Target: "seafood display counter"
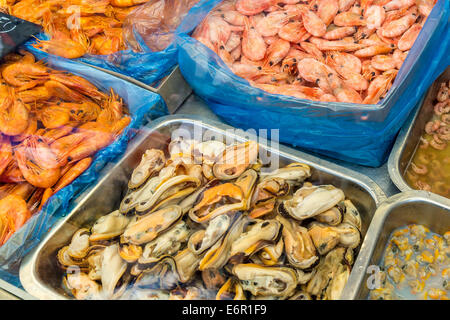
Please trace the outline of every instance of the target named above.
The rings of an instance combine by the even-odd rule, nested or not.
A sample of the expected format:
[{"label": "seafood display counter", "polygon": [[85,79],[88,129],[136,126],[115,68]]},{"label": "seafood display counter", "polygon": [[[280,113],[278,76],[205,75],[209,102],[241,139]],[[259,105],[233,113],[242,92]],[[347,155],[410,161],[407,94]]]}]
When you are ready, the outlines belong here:
[{"label": "seafood display counter", "polygon": [[[66,256],[65,253],[61,253],[60,249],[70,242],[71,238],[73,244],[69,245],[72,249],[79,244],[78,240],[73,238],[75,233],[81,236],[83,235],[76,231],[83,227],[90,227],[97,219],[98,222],[107,220],[98,220],[101,217],[109,213],[113,214],[116,209],[120,207],[121,211],[132,202],[126,200],[132,197],[132,188],[127,194],[127,190],[130,185],[128,181],[133,169],[138,165],[143,154],[146,150],[154,148],[167,150],[167,145],[170,141],[175,142],[175,147],[179,142],[176,140],[170,140],[173,136],[174,132],[183,132],[183,138],[187,133],[189,137],[196,139],[200,136],[200,139],[205,136],[209,137],[213,136],[220,140],[216,141],[220,143],[221,138],[228,143],[234,148],[234,143],[238,143],[237,147],[242,146],[246,148],[253,144],[248,144],[248,139],[253,140],[250,136],[250,138],[242,134],[230,132],[231,127],[218,123],[216,123],[193,117],[185,117],[169,116],[156,120],[143,131],[138,138],[134,140],[127,153],[116,165],[108,170],[95,187],[91,188],[87,194],[77,200],[75,208],[68,214],[66,218],[58,223],[42,241],[38,247],[29,255],[25,259],[22,263],[20,273],[22,285],[35,297],[47,299],[62,299],[70,297],[63,289],[61,284],[64,274],[64,267],[61,269],[68,257],[69,261],[71,258]],[[340,231],[349,236],[348,232],[352,233],[348,228],[353,229],[357,226],[361,233],[361,237],[359,237],[359,232],[357,232],[358,236],[358,240],[351,236],[352,241],[347,242],[348,238],[338,241],[344,241],[346,244],[338,250],[332,250],[338,243],[334,241],[334,245],[329,242],[324,242],[324,246],[316,244],[316,240],[320,242],[321,240],[312,236],[311,237],[315,244],[326,257],[326,262],[328,259],[328,255],[333,256],[334,253],[339,254],[340,250],[345,248],[345,245],[348,245],[352,252],[347,251],[346,258],[349,261],[355,261],[353,260],[357,255],[357,251],[361,243],[363,243],[364,236],[369,226],[370,222],[377,207],[382,201],[386,199],[384,194],[380,188],[371,180],[356,172],[344,168],[329,162],[283,146],[270,146],[264,142],[258,141],[260,150],[259,148],[260,159],[262,154],[270,156],[270,160],[272,161],[272,156],[278,160],[280,169],[286,167],[290,173],[292,168],[293,177],[289,172],[289,179],[296,179],[297,174],[293,172],[297,169],[303,172],[306,168],[307,173],[306,176],[309,176],[309,170],[311,170],[310,176],[307,181],[312,183],[311,187],[307,187],[302,191],[309,193],[306,189],[311,188],[314,190],[322,190],[318,192],[322,192],[341,193],[347,200],[345,202],[346,209],[343,210],[345,216],[337,221],[336,227],[331,227],[326,224],[314,224],[313,228],[329,228],[336,229],[337,234],[341,234]],[[138,271],[133,267],[130,272],[138,275],[135,284],[148,281],[145,276],[149,271],[150,275],[150,279],[154,279],[153,274],[154,269],[146,269],[146,263],[142,262],[135,263],[135,259],[130,264],[137,266]],[[174,257],[176,265],[177,272],[181,272],[180,279],[188,274],[192,274],[192,270],[184,272],[185,270],[181,266],[183,259],[193,260],[192,259],[184,256],[185,249]],[[298,253],[292,253],[295,258],[289,258],[288,250],[286,254],[290,263],[289,267],[281,268],[279,272],[284,272],[296,279],[295,282],[296,285],[298,275],[293,274],[292,262],[301,257],[296,255]],[[128,227],[125,231],[123,240],[125,241],[131,235],[132,243],[135,244],[140,244],[139,238],[146,237],[148,235],[141,235],[136,238],[130,234]],[[189,209],[189,217],[192,219],[197,221],[197,216],[193,213],[200,204],[198,204],[199,199],[202,199],[199,195],[194,198],[194,204],[197,203],[190,211]],[[200,216],[199,220],[201,224],[208,216],[204,216],[206,210],[212,210],[214,212],[220,209],[212,204],[212,209],[199,209]],[[254,221],[261,221],[262,225],[267,226],[267,223],[272,223],[276,225],[276,220],[264,217],[257,214],[258,219]],[[333,295],[333,292],[329,292],[325,293],[325,290],[320,283],[314,283],[317,288],[317,295],[325,294],[329,295]],[[202,263],[208,264],[212,263],[215,265],[213,261],[214,253],[209,254],[207,252],[203,259]],[[340,285],[344,284],[339,280],[337,286],[340,289],[336,292],[341,292],[341,290],[350,291],[350,295],[354,294],[353,292],[354,288],[352,286],[348,286],[345,288]],[[228,247],[223,244],[216,248],[216,246],[211,247],[212,253],[219,249],[225,258],[228,254],[227,249],[222,249],[222,246]],[[333,201],[339,202],[345,198],[340,196],[335,197],[334,194],[331,198],[333,203],[323,204],[326,206],[334,207],[335,203]],[[344,270],[349,270],[343,272],[343,277],[345,277],[352,273],[357,273],[361,272],[361,269],[352,269],[350,274],[350,269],[346,269],[343,265]],[[233,270],[238,268],[239,265],[242,268],[256,268],[254,264],[240,264],[238,263]],[[133,201],[137,201],[136,213],[140,212],[139,206],[145,206],[145,201],[139,200],[130,200]],[[296,286],[289,282],[289,293],[291,296]],[[222,177],[217,173],[221,170],[214,164],[213,171],[215,172],[215,176]],[[235,182],[230,182],[219,185],[219,186],[232,185],[236,185],[241,182],[237,181]],[[142,290],[145,292],[139,291],[139,294],[154,296],[147,290]],[[354,224],[350,221],[354,219],[346,215],[351,213],[357,217]],[[284,209],[290,212],[290,205],[286,201],[284,204]],[[246,232],[249,237],[252,232],[252,228],[250,223]],[[237,218],[230,230],[232,232],[240,220]],[[283,230],[283,239],[285,239],[286,249],[288,248],[287,236]],[[283,224],[288,223],[292,219],[280,218]],[[265,176],[277,175],[282,173],[274,173],[272,170],[271,173],[264,173]],[[226,173],[227,177],[222,178],[228,181],[234,181]],[[75,292],[75,296],[83,298],[86,295],[77,295],[76,290],[71,293]],[[155,213],[170,209],[170,206],[155,212]],[[265,270],[275,269],[277,268],[263,267],[259,267]],[[299,274],[306,277],[306,270],[304,273],[300,269]],[[230,201],[224,198],[218,204],[225,201],[224,205]],[[204,199],[208,199],[205,191],[204,196],[200,203],[202,203]],[[323,209],[328,210],[325,208],[319,209],[315,214],[323,212]],[[160,202],[154,202],[156,211]],[[103,229],[103,227],[99,227],[103,232],[110,233],[109,231]],[[70,279],[66,278],[65,282],[70,285]],[[223,243],[227,243],[228,236],[224,238]],[[171,158],[172,163],[176,163],[176,158]],[[184,198],[183,203],[189,202],[188,198]],[[340,274],[341,271],[334,270],[333,273]],[[180,203],[178,207],[184,208],[184,204]],[[286,280],[286,274],[279,281]],[[254,192],[257,192],[259,184],[258,183]],[[234,207],[238,204],[235,202],[231,202]],[[187,140],[181,140],[181,143],[187,143]],[[309,215],[307,216],[302,216],[302,219],[307,219]],[[354,258],[353,255],[353,248],[356,249]],[[226,259],[219,265],[225,265]],[[327,268],[328,263],[324,263],[324,268]],[[173,145],[170,144],[169,150],[172,150]],[[345,228],[345,230],[337,231],[339,228]],[[133,252],[131,251],[127,251],[127,256]],[[145,272],[138,269],[144,267]],[[187,206],[187,209],[191,208],[192,204]],[[98,237],[92,234],[92,239]],[[183,283],[188,280],[178,280]],[[263,297],[267,296],[267,292],[261,296]],[[224,189],[221,193],[229,192]],[[155,197],[159,192],[160,191],[155,191]],[[318,206],[314,199],[314,206]],[[240,173],[238,179],[238,180],[242,178]],[[240,187],[245,191],[246,187]],[[174,152],[175,156],[180,153]],[[104,282],[103,275],[102,277],[102,284]],[[313,187],[313,185],[317,185],[320,187]],[[204,205],[205,208],[209,208],[209,206]],[[259,240],[252,238],[255,242]],[[301,260],[303,262],[303,251]],[[292,187],[293,189],[295,185],[295,181]],[[130,230],[134,228],[130,225]],[[127,250],[132,250],[129,246]],[[178,256],[183,254],[183,258]],[[81,264],[79,268],[84,268]],[[202,270],[202,266],[200,264],[200,270]],[[241,172],[246,169],[244,167],[242,171],[240,168]],[[323,231],[318,230],[319,234]],[[239,280],[241,277],[238,272]],[[124,199],[121,204],[121,198]],[[192,222],[189,227],[192,228]],[[318,268],[322,265],[320,262]],[[158,270],[158,279],[160,274]],[[300,180],[304,181],[305,177]],[[252,210],[251,215],[255,212]],[[240,235],[245,238],[244,234]],[[246,149],[241,151],[249,151]],[[245,172],[241,174],[245,176]],[[246,181],[243,185],[247,185]],[[126,194],[126,198],[122,197]],[[141,219],[137,221],[145,221]],[[308,233],[305,234],[309,238]],[[308,240],[304,240],[306,244]],[[240,261],[242,257],[237,259]],[[276,275],[268,275],[272,277]],[[224,288],[227,284],[223,284]],[[227,154],[227,151],[222,154]],[[157,201],[164,201],[162,200],[154,200]],[[209,227],[205,232],[208,232]],[[299,218],[297,215],[295,219]],[[265,220],[258,220],[260,219],[267,219]],[[308,229],[302,228],[306,231]],[[217,243],[220,244],[222,240]],[[114,283],[113,288],[114,290],[115,285]],[[311,289],[313,293],[315,290]],[[91,292],[90,292],[90,294],[96,294]],[[251,169],[248,170],[255,172]],[[141,229],[142,226],[137,228]],[[114,278],[113,274],[110,275]],[[233,169],[231,172],[235,172]],[[110,199],[116,199],[113,201]],[[355,209],[349,209],[350,207]],[[275,295],[276,297],[281,295]],[[307,197],[306,193],[304,196]],[[206,190],[211,190],[207,188]],[[345,221],[341,223],[340,221]],[[133,226],[135,225],[131,222]],[[320,274],[318,270],[318,275]]]}]

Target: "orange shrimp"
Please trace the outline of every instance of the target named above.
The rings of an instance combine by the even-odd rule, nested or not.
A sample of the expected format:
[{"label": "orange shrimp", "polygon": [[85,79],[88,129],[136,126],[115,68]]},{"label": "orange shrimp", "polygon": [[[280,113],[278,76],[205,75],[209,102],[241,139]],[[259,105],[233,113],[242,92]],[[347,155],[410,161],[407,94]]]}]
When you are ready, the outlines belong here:
[{"label": "orange shrimp", "polygon": [[8,165],[12,160],[12,149],[9,137],[2,134],[0,134],[0,176],[2,175]]},{"label": "orange shrimp", "polygon": [[13,142],[18,143],[16,142],[21,142],[29,136],[35,134],[35,133],[37,130],[38,125],[36,117],[33,115],[31,115],[28,120],[28,125],[26,129],[20,134],[12,137],[11,140]]},{"label": "orange shrimp", "polygon": [[23,141],[22,144],[17,147],[16,152],[17,163],[25,179],[31,184],[40,188],[47,188],[53,186],[60,177],[60,169],[56,157],[49,147],[45,142],[34,137],[30,137]]},{"label": "orange shrimp", "polygon": [[90,166],[92,162],[92,158],[88,157],[81,160],[74,164],[60,179],[54,187],[54,192],[52,193],[55,193],[62,189],[71,183],[80,175]]},{"label": "orange shrimp", "polygon": [[36,102],[46,100],[48,100],[50,97],[47,90],[44,86],[38,86],[31,89],[23,91],[21,91],[17,93],[18,98],[22,100],[22,102],[27,103]]},{"label": "orange shrimp", "polygon": [[93,121],[96,120],[101,111],[100,106],[92,101],[87,100],[81,103],[63,102],[58,105],[66,110],[70,116],[70,118],[76,121],[83,122]]},{"label": "orange shrimp", "polygon": [[110,130],[110,132],[114,134],[114,137],[116,137],[120,135],[126,127],[130,124],[131,120],[131,117],[127,116],[124,116],[118,121],[113,124]]},{"label": "orange shrimp", "polygon": [[108,132],[97,131],[93,131],[93,133],[91,137],[82,141],[80,145],[74,149],[69,153],[68,159],[72,162],[78,161],[82,159],[90,156],[97,152],[98,150],[102,149],[112,143],[114,139],[114,135]]},{"label": "orange shrimp", "polygon": [[314,83],[320,87],[325,93],[331,93],[332,91],[327,78],[329,73],[333,74],[335,71],[331,69],[331,68],[320,62],[315,59],[309,58],[305,58],[298,62],[297,67],[300,76],[306,80],[306,81]]},{"label": "orange shrimp", "polygon": [[81,144],[83,140],[85,140],[89,135],[84,132],[79,132],[65,136],[64,136],[51,143],[50,147],[52,151],[55,155],[58,162],[60,166],[64,166],[72,159],[68,159],[71,151]]},{"label": "orange shrimp", "polygon": [[120,38],[116,37],[111,37],[104,35],[97,35],[92,38],[91,39],[91,43],[87,51],[89,54],[102,55],[108,55],[116,52],[120,50],[121,42]]},{"label": "orange shrimp", "polygon": [[0,246],[6,243],[6,242],[12,235],[14,233],[25,224],[26,221],[31,217],[31,213],[28,209],[25,200],[18,196],[14,195],[9,195],[4,198],[0,200]]},{"label": "orange shrimp", "polygon": [[19,90],[25,90],[30,89],[41,83],[47,79],[49,74],[49,71],[47,67],[41,64],[33,63],[26,63],[19,62],[8,65],[4,68],[2,72],[3,77],[9,84],[14,86],[19,87]]},{"label": "orange shrimp", "polygon": [[426,17],[428,17],[432,10],[436,2],[436,0],[417,0],[415,1],[417,4],[419,13],[425,16]]},{"label": "orange shrimp", "polygon": [[253,61],[259,61],[264,58],[266,54],[267,48],[266,44],[262,36],[254,27],[250,26],[250,23],[247,18],[243,34],[242,41],[242,52],[244,56]]},{"label": "orange shrimp", "polygon": [[106,98],[107,96],[106,94],[98,90],[98,88],[90,82],[82,77],[70,74],[54,73],[49,76],[50,80],[54,80],[63,84],[69,88],[77,91],[95,100],[101,100]]},{"label": "orange shrimp", "polygon": [[109,98],[105,103],[102,110],[98,116],[97,121],[98,123],[110,126],[115,122],[119,120],[123,115],[122,111],[123,107],[123,103],[121,99],[118,99],[117,94],[116,96],[114,92],[111,88],[111,94]]},{"label": "orange shrimp", "polygon": [[26,130],[28,126],[29,111],[25,104],[21,100],[17,99],[15,94],[13,90],[10,90],[9,96],[4,98],[0,103],[0,131],[5,134],[12,136],[20,134]]},{"label": "orange shrimp", "polygon": [[45,87],[50,95],[61,99],[65,101],[71,102],[74,101],[81,101],[79,102],[86,100],[86,97],[80,93],[76,91],[71,89],[59,81],[50,80],[44,83]]},{"label": "orange shrimp", "polygon": [[325,62],[324,55],[323,57],[323,53],[314,43],[306,42],[302,41],[300,44],[301,48],[309,54],[311,55],[317,60],[321,62]]},{"label": "orange shrimp", "polygon": [[111,0],[110,3],[112,6],[119,7],[129,7],[145,3],[149,1],[150,0]]},{"label": "orange shrimp", "polygon": [[38,211],[42,210],[43,206],[46,204],[49,199],[54,193],[52,189],[53,188],[46,188],[42,195],[39,206],[37,210]]},{"label": "orange shrimp", "polygon": [[64,125],[69,122],[70,118],[69,112],[64,108],[58,105],[51,105],[53,106],[48,106],[44,108],[40,111],[38,115],[39,119],[46,128],[52,129],[57,128]]},{"label": "orange shrimp", "polygon": [[357,1],[355,0],[339,0],[339,11],[341,12],[345,12],[349,10],[354,4]]},{"label": "orange shrimp", "polygon": [[[0,175],[0,182],[7,183],[20,183],[26,181],[21,172],[18,166],[14,155],[13,158],[9,163],[4,171],[2,175]],[[15,151],[13,154],[15,155]]]},{"label": "orange shrimp", "polygon": [[33,47],[42,50],[51,54],[53,54],[69,59],[73,59],[81,57],[86,54],[88,46],[88,40],[87,38],[81,43],[73,40],[62,32],[56,32],[50,40],[40,40],[35,44],[33,44]]}]

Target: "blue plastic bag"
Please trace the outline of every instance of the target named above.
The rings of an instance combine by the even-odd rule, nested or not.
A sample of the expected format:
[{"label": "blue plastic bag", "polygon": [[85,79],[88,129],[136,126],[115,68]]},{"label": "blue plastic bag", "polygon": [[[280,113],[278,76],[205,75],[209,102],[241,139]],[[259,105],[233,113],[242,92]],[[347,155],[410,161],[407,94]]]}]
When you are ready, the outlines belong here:
[{"label": "blue plastic bag", "polygon": [[[158,52],[154,52],[146,46],[140,37],[136,37],[143,52],[134,52],[130,49],[121,51],[108,55],[86,55],[80,58],[72,60],[82,62],[116,72],[133,78],[146,84],[156,86],[157,82],[169,74],[173,70],[177,63],[177,47],[174,42],[164,50]],[[205,0],[202,0],[195,6],[191,10],[174,33],[189,33],[195,28],[195,24],[191,23],[192,19],[190,17],[191,11],[195,13]],[[34,39],[25,44],[27,49],[34,54],[42,51],[33,47],[36,42]],[[45,33],[41,33],[36,37],[41,40],[48,40],[49,36]],[[53,58],[56,55],[46,54]]]},{"label": "blue plastic bag", "polygon": [[51,197],[41,211],[37,213],[4,244],[0,249],[0,277],[18,286],[18,278],[13,274],[17,271],[17,264],[39,241],[43,233],[47,231],[55,221],[55,217],[65,215],[70,201],[76,195],[98,180],[98,175],[101,169],[108,163],[116,159],[125,152],[129,140],[135,135],[137,130],[148,121],[168,114],[167,108],[160,96],[128,82],[93,68],[62,58],[47,57],[45,53],[41,52],[35,58],[45,60],[50,67],[72,73],[83,77],[105,92],[109,92],[111,88],[121,97],[127,106],[132,119],[129,125],[113,143],[96,153],[90,167],[71,184],[61,190]]},{"label": "blue plastic bag", "polygon": [[[386,97],[378,105],[364,105],[345,103],[332,103],[318,102],[280,95],[271,94],[249,85],[247,81],[235,75],[231,71],[215,53],[186,33],[178,35],[179,59],[180,70],[187,81],[198,95],[204,99],[216,114],[231,125],[245,129],[279,129],[280,141],[332,157],[363,165],[377,167],[385,162],[396,135],[410,113],[419,102],[424,93],[434,80],[449,64],[449,0],[439,0],[433,10],[397,76],[395,81]],[[222,1],[211,0],[203,3],[202,12],[196,16],[198,25],[211,9]]]}]

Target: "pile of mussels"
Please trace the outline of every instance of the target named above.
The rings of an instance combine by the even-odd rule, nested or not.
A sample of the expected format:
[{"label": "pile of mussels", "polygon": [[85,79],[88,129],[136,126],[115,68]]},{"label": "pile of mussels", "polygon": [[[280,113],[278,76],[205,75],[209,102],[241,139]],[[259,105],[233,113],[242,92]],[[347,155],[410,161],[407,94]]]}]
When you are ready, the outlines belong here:
[{"label": "pile of mussels", "polygon": [[129,189],[118,210],[101,217],[92,227],[79,229],[73,236],[71,243],[59,250],[57,254],[58,264],[65,270],[62,287],[77,299],[328,299],[338,299],[348,279],[354,260],[355,250],[361,242],[361,217],[352,202],[346,198],[343,191],[331,185],[314,185],[304,181],[311,176],[311,168],[305,164],[295,162],[271,172],[263,172],[261,162],[258,158],[258,144],[252,141],[227,146],[219,141],[197,142],[174,140],[169,144],[168,153],[155,149],[147,150],[132,174],[128,184]]}]

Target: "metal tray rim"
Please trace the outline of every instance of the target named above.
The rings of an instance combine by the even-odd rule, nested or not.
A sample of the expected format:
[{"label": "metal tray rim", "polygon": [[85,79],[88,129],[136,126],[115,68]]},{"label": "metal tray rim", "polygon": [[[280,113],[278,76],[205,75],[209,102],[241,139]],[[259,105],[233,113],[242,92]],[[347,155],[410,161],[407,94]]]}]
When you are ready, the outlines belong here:
[{"label": "metal tray rim", "polygon": [[[28,293],[34,296],[47,299],[68,299],[66,297],[41,286],[39,282],[34,275],[37,257],[40,251],[53,236],[71,217],[76,211],[78,206],[82,204],[101,184],[101,182],[108,177],[102,175],[99,180],[84,193],[74,200],[69,214],[55,224],[47,235],[41,240],[40,244],[29,253],[24,259],[20,267],[19,274],[22,285]],[[317,168],[327,169],[328,172],[337,175],[347,175],[348,180],[350,180],[365,188],[375,202],[377,209],[387,198],[381,188],[372,180],[362,174],[327,161],[280,144],[278,145],[279,153],[286,156],[299,158],[306,163],[312,165]],[[200,123],[205,127],[209,127],[224,131],[234,128],[230,126],[213,120],[205,120],[198,116],[188,115],[168,115],[155,120],[142,128],[151,131],[167,125],[173,122],[184,121],[194,123]],[[102,172],[102,174],[108,173],[118,167],[128,154],[145,139],[145,135],[136,137],[129,145],[129,149],[114,166],[107,168],[107,172]],[[230,135],[238,138],[247,139],[241,135],[235,133]],[[259,142],[264,148],[272,148],[264,143]],[[344,291],[350,291],[348,283]],[[368,233],[372,224],[371,221],[367,233]],[[363,247],[360,249],[359,257]],[[367,238],[367,234],[363,244]]]},{"label": "metal tray rim", "polygon": [[[438,195],[430,192],[419,190],[410,190],[392,196],[382,203],[378,208],[367,231],[365,239],[353,268],[360,271],[357,273],[352,273],[348,281],[351,285],[358,289],[363,285],[363,281],[365,276],[368,265],[378,242],[379,234],[381,231],[386,220],[391,213],[393,208],[401,204],[420,201],[437,206],[443,207],[449,211],[450,211],[450,199]],[[359,290],[354,290],[353,292],[345,291],[341,297],[342,300],[355,300]]]}]

